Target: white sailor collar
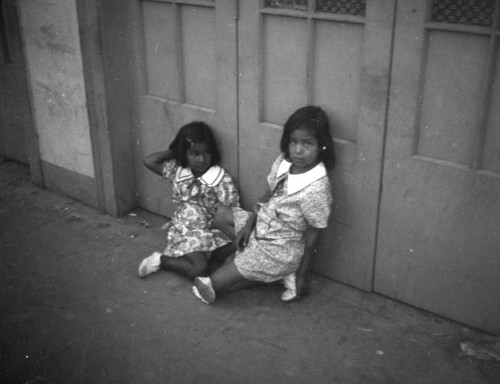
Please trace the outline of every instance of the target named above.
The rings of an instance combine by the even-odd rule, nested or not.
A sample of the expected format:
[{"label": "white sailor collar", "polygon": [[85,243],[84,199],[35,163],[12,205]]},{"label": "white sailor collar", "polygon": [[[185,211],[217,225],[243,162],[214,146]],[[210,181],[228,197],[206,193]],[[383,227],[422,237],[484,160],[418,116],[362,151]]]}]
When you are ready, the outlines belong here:
[{"label": "white sailor collar", "polygon": [[[218,185],[223,178],[225,174],[225,170],[221,167],[217,165],[211,167],[201,176],[198,179],[201,183],[211,187]],[[190,179],[194,179],[195,177],[190,168],[179,167],[176,172],[175,178],[175,182],[181,182],[186,181]]]},{"label": "white sailor collar", "polygon": [[278,168],[276,178],[279,179],[288,174],[287,194],[290,195],[300,191],[308,186],[314,182],[328,175],[323,162],[318,163],[315,167],[308,171],[304,173],[300,174],[290,174],[289,171],[292,163],[287,161],[288,160],[283,159]]}]

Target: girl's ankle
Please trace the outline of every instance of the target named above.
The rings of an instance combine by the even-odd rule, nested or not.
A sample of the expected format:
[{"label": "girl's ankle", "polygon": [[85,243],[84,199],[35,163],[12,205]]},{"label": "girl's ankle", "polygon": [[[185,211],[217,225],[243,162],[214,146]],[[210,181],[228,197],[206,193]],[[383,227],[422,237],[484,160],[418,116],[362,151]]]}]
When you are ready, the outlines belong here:
[{"label": "girl's ankle", "polygon": [[168,256],[167,256],[163,254],[160,257],[160,268],[163,270],[170,270],[170,266],[168,264]]}]

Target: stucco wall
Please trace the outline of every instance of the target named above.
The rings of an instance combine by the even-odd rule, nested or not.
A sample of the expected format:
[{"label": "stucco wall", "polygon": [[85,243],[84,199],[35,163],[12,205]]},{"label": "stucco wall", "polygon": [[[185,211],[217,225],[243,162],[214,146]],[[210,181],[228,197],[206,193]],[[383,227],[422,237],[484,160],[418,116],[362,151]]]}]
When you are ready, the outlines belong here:
[{"label": "stucco wall", "polygon": [[18,0],[20,23],[25,44],[26,64],[33,96],[34,114],[39,140],[41,160],[90,177],[94,177],[94,169],[85,94],[85,87],[82,68],[82,61],[75,0]]}]

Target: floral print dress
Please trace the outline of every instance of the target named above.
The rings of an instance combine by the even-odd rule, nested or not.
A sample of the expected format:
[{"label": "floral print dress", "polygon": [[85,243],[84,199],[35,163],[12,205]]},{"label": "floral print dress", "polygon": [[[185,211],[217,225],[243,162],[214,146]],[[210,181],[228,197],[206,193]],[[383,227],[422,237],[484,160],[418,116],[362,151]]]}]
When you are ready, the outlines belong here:
[{"label": "floral print dress", "polygon": [[219,166],[212,166],[200,177],[195,177],[190,168],[182,168],[174,159],[164,163],[162,177],[173,182],[173,200],[175,208],[171,224],[167,233],[167,245],[163,253],[168,256],[179,257],[195,251],[211,251],[230,242],[228,238],[219,230],[211,228],[214,216],[218,208],[223,205],[235,207],[239,207],[239,193],[231,175]]},{"label": "floral print dress", "polygon": [[[304,239],[305,232],[308,227],[323,228],[327,227],[331,208],[332,198],[330,182],[324,164],[320,163],[314,168],[305,173],[296,175],[289,174],[291,163],[284,159],[284,155],[280,155],[273,165],[268,178],[269,187],[273,192],[269,202],[258,205],[256,225],[245,249],[237,253],[234,261],[238,270],[246,279],[268,283],[279,280],[298,269],[303,256],[305,244]],[[248,217],[248,213],[240,209],[233,209],[236,231],[240,230]]]}]

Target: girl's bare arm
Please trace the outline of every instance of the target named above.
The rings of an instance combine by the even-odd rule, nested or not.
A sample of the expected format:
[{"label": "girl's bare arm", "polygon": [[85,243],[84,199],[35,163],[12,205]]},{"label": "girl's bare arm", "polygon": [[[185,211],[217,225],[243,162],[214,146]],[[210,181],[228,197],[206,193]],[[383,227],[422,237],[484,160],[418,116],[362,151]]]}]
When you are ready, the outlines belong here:
[{"label": "girl's bare arm", "polygon": [[156,152],[147,156],[144,160],[144,164],[148,169],[157,174],[161,176],[163,172],[163,162],[173,159],[173,154],[171,150],[166,150],[157,152]]},{"label": "girl's bare arm", "polygon": [[252,213],[252,215],[250,216],[245,224],[245,226],[241,229],[239,233],[237,233],[234,241],[237,246],[240,250],[246,247],[250,238],[250,236],[255,226],[257,215]]},{"label": "girl's bare arm", "polygon": [[[255,226],[259,207],[256,203],[253,208],[254,212],[247,221],[245,225],[235,237],[235,242],[239,248],[237,249],[242,249],[246,247],[248,243],[251,234]],[[272,195],[271,191],[269,187],[261,198],[259,198],[258,203],[267,203]]]},{"label": "girl's bare arm", "polygon": [[319,235],[321,230],[317,228],[309,227],[305,233],[305,243],[304,254],[299,268],[297,272],[297,297],[299,297],[305,293],[306,288],[306,278],[315,249]]}]

